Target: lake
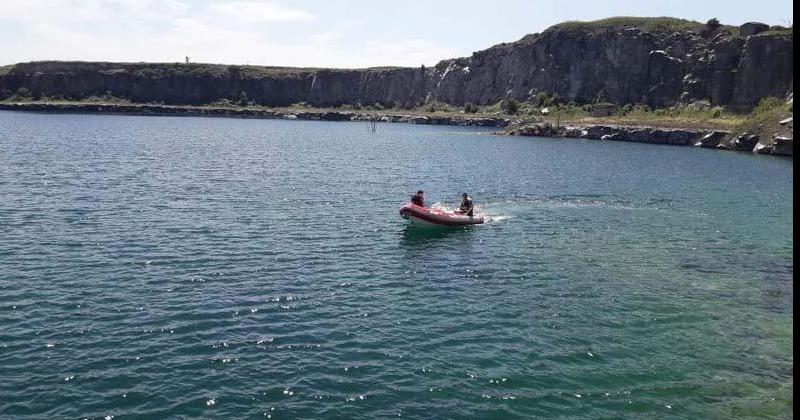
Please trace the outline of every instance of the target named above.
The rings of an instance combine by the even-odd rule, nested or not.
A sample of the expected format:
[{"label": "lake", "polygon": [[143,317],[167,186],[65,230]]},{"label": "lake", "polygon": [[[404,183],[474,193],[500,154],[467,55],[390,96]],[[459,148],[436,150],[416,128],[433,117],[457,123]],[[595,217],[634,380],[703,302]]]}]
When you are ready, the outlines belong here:
[{"label": "lake", "polygon": [[[107,116],[0,112],[0,417],[7,418],[475,418],[682,418],[791,417],[793,402],[793,159],[703,149],[604,141],[496,136],[481,128],[379,124],[374,134],[366,123],[178,117]],[[418,188],[425,190],[428,203],[455,208],[462,192],[470,193],[487,224],[451,230],[418,229],[399,217],[398,210]]]}]

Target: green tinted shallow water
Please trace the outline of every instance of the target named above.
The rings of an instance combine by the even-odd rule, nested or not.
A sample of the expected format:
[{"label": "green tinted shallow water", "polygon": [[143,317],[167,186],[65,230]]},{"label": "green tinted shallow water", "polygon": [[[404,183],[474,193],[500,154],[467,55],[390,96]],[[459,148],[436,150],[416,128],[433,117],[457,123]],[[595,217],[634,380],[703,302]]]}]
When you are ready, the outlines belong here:
[{"label": "green tinted shallow water", "polygon": [[[29,114],[1,112],[0,127],[0,418],[157,417],[280,418],[497,418],[534,417],[612,418],[789,417],[792,409],[793,237],[791,160],[699,149],[612,142],[503,137],[472,129],[381,124],[373,135],[364,124],[256,120]],[[430,202],[454,205],[460,191],[469,191],[490,222],[470,229],[436,231],[411,229],[396,213],[410,192],[423,187]]]}]

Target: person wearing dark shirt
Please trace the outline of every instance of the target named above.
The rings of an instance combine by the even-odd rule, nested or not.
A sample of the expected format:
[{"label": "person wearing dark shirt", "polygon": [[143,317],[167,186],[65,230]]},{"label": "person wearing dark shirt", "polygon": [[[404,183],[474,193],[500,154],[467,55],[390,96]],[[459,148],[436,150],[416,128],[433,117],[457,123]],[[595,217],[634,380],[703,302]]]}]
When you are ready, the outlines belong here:
[{"label": "person wearing dark shirt", "polygon": [[417,205],[421,207],[424,207],[424,193],[421,189],[415,194],[417,195],[412,195],[411,199],[411,203],[415,205]]},{"label": "person wearing dark shirt", "polygon": [[462,193],[462,199],[459,210],[456,212],[472,217],[474,208],[472,200],[467,193]]}]

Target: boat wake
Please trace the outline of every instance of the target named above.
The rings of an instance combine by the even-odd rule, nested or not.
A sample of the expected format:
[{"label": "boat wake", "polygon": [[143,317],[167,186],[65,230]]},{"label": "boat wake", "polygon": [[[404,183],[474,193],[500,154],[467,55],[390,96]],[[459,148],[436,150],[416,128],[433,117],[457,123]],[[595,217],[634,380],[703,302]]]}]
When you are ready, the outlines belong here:
[{"label": "boat wake", "polygon": [[[503,207],[497,204],[501,203],[489,203],[484,205],[479,204],[475,205],[475,214],[483,216],[485,221],[484,224],[500,223],[515,217],[505,213]],[[436,202],[429,207],[450,212],[456,210],[457,206],[451,206],[441,202]]]},{"label": "boat wake", "polygon": [[[675,204],[671,200],[654,198],[638,202],[600,195],[582,195],[574,196],[567,195],[563,196],[546,196],[530,198],[519,198],[481,203],[475,206],[476,213],[483,215],[485,219],[485,224],[494,224],[503,223],[537,209],[557,210],[564,209],[585,209],[589,210],[593,208],[636,211],[641,210],[653,210],[658,211],[667,210]],[[456,208],[443,203],[437,202],[432,207],[450,211]]]}]

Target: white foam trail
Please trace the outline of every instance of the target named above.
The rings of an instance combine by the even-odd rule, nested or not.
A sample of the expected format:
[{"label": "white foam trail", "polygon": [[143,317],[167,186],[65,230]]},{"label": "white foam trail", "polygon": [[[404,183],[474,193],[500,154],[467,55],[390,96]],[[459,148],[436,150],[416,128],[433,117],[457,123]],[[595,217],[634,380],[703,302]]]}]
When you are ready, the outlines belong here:
[{"label": "white foam trail", "polygon": [[514,216],[504,215],[487,215],[486,218],[487,218],[487,222],[492,223],[496,223],[505,221],[514,218]]},{"label": "white foam trail", "polygon": [[[503,206],[513,202],[510,201],[506,202],[490,203],[483,205],[475,205],[475,213],[484,216],[487,223],[496,223],[505,221],[514,218],[514,216],[501,213],[492,209],[493,206]],[[457,207],[451,207],[445,203],[439,202],[435,202],[429,207],[450,212],[455,210]]]}]

